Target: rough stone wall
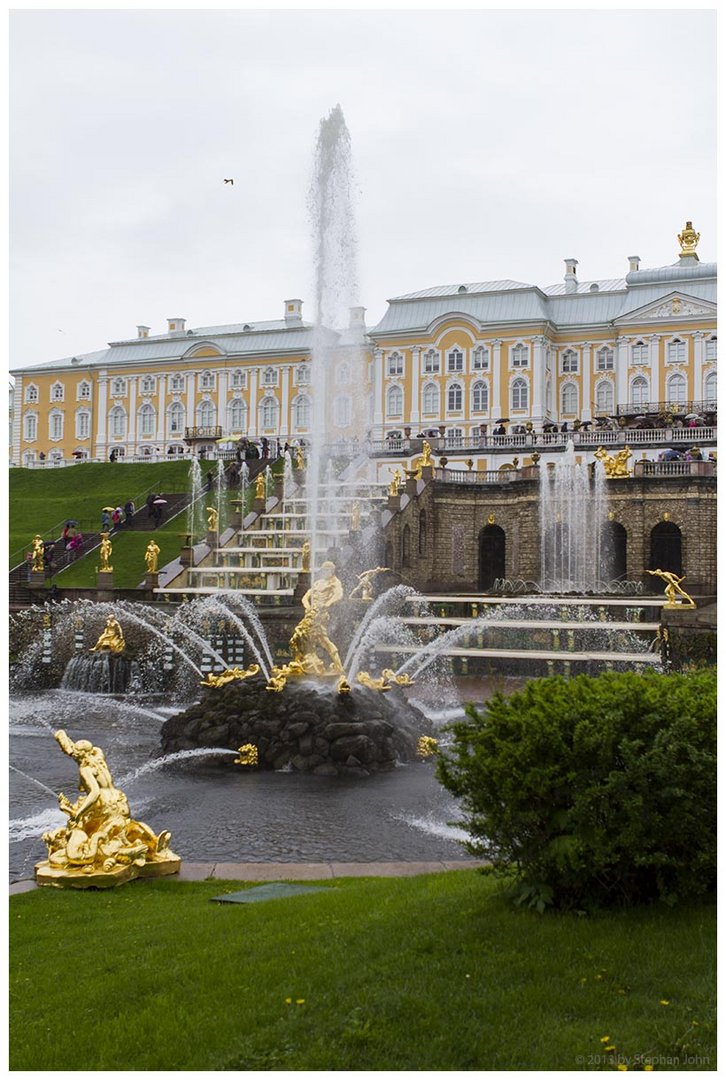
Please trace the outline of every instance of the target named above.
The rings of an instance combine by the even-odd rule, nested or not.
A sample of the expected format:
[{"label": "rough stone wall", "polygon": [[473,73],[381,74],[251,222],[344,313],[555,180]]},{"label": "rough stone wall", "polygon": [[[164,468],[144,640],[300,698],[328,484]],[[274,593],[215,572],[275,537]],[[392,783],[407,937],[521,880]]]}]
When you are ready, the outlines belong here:
[{"label": "rough stone wall", "polygon": [[[479,584],[479,537],[488,522],[503,528],[506,537],[505,578],[539,581],[540,571],[540,539],[538,482],[530,479],[504,484],[468,485],[435,481],[419,483],[417,491],[401,498],[401,509],[383,517],[388,564],[407,583],[424,592],[477,592]],[[650,587],[650,534],[658,523],[668,519],[681,530],[685,589],[703,594],[716,594],[716,482],[714,477],[687,477],[631,478],[608,482],[609,510],[627,532],[626,577]],[[404,528],[410,529],[410,557],[408,565],[403,563]],[[422,511],[426,522],[426,538],[423,553],[419,554],[419,531]]]}]

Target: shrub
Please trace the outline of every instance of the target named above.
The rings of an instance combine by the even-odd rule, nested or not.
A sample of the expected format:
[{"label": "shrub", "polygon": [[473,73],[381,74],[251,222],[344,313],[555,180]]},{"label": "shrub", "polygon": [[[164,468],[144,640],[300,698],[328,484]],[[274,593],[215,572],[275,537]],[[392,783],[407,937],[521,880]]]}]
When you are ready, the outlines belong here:
[{"label": "shrub", "polygon": [[714,887],[716,851],[716,671],[706,670],[690,675],[671,675],[620,673],[535,680],[509,698],[496,693],[482,714],[469,706],[466,719],[450,725],[454,743],[439,756],[438,779],[461,800],[471,853],[489,858],[495,868],[515,873],[522,899],[542,909],[544,903],[581,908],[647,901],[659,897],[669,902]]}]

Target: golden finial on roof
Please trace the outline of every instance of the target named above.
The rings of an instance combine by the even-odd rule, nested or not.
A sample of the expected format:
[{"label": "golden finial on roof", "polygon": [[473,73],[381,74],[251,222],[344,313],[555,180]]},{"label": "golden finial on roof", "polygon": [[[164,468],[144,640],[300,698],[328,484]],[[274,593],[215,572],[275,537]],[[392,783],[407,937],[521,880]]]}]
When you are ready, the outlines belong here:
[{"label": "golden finial on roof", "polygon": [[700,234],[695,231],[691,221],[687,221],[683,231],[679,233],[677,238],[681,248],[681,257],[696,255],[696,248],[700,238]]}]

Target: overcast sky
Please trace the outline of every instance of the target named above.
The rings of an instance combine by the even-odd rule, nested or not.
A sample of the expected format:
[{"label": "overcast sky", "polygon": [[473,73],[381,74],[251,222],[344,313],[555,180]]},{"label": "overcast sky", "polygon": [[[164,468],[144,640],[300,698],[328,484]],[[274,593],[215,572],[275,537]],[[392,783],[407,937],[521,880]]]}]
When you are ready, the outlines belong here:
[{"label": "overcast sky", "polygon": [[138,322],[164,333],[168,316],[185,316],[188,327],[280,318],[284,299],[301,297],[305,318],[314,317],[311,241],[306,202],[319,120],[340,102],[350,131],[357,179],[360,298],[371,326],[383,316],[386,298],[439,284],[511,278],[543,285],[563,280],[565,257],[577,257],[580,280],[625,276],[629,254],[654,267],[677,261],[677,234],[688,217],[701,233],[700,259],[716,259],[715,93],[716,51],[714,12],[654,9],[637,11],[101,11],[18,11],[11,15],[11,368],[103,348],[107,342],[135,336]]}]

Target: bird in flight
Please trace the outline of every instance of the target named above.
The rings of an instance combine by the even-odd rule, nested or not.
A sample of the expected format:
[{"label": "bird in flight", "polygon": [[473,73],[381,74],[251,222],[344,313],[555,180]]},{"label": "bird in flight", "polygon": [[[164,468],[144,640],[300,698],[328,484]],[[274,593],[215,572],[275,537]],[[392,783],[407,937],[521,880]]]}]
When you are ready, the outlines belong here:
[{"label": "bird in flight", "polygon": [[234,179],[225,179],[222,181],[226,184],[230,184],[234,185]]}]

